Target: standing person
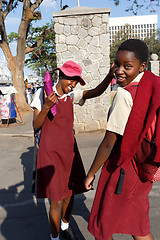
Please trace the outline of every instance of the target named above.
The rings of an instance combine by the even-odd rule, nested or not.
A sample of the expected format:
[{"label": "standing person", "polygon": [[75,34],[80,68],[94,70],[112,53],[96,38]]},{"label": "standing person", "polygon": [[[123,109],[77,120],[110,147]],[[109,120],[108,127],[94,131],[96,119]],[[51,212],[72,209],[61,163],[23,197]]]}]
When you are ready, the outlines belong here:
[{"label": "standing person", "polygon": [[[149,181],[141,181],[134,167],[134,163],[139,150],[142,154],[135,164],[140,164],[141,162],[150,161],[160,164],[160,129],[159,124],[155,127],[155,121],[160,105],[160,99],[159,95],[160,89],[160,78],[145,69],[148,57],[148,49],[146,45],[143,41],[136,39],[129,39],[121,44],[117,52],[115,59],[115,73],[117,82],[120,86],[111,106],[108,118],[107,129],[105,136],[98,149],[94,160],[85,180],[85,186],[87,190],[91,189],[94,177],[99,168],[103,165],[95,197],[90,216],[88,228],[90,232],[94,235],[97,240],[113,240],[112,235],[116,233],[129,234],[136,240],[154,240],[150,232],[149,211],[149,205],[148,196],[153,184]],[[144,151],[145,157],[142,153],[142,144],[145,140],[147,138],[146,142],[150,143],[156,147],[156,154],[152,159]],[[155,145],[153,140],[156,134]]]},{"label": "standing person", "polygon": [[[53,92],[47,97],[44,90],[44,101],[43,99],[43,89],[39,90],[36,92],[31,106],[34,110],[33,126],[36,130],[42,127],[41,135],[38,153],[37,164],[37,198],[46,198],[50,199],[50,208],[49,212],[51,233],[51,239],[59,239],[59,233],[61,214],[62,211],[62,216],[60,234],[64,239],[75,239],[73,234],[69,226],[69,220],[73,206],[74,194],[82,192],[85,190],[83,182],[86,175],[84,169],[76,143],[73,131],[73,106],[72,102],[77,103],[81,102],[81,105],[87,99],[98,96],[104,92],[113,77],[112,69],[103,81],[94,89],[82,91],[83,90],[72,91],[76,86],[79,81],[81,85],[86,85],[81,75],[82,70],[79,64],[72,61],[67,61],[59,68],[54,69],[59,71],[59,81],[53,88]],[[53,117],[50,110],[56,103],[57,111],[55,116]]]}]

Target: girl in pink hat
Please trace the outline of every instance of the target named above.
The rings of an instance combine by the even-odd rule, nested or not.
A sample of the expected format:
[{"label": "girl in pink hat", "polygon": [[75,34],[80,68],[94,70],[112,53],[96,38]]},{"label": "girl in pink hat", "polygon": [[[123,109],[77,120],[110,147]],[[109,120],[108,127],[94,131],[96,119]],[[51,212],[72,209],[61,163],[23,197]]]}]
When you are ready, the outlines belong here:
[{"label": "girl in pink hat", "polygon": [[[36,92],[33,100],[31,106],[34,110],[33,127],[37,130],[41,128],[41,133],[37,161],[37,198],[46,198],[50,199],[50,208],[49,212],[51,233],[51,239],[59,240],[59,227],[60,229],[60,235],[65,239],[76,239],[73,233],[69,227],[69,222],[74,200],[74,195],[85,191],[84,185],[83,183],[86,175],[73,132],[73,103],[78,103],[82,105],[86,99],[96,97],[102,94],[108,86],[113,77],[113,68],[106,77],[96,88],[89,90],[78,90],[72,91],[79,82],[82,86],[86,84],[81,75],[82,70],[79,64],[72,61],[66,61],[61,68],[57,68],[53,70],[59,70],[59,81],[53,87],[53,91],[47,96],[46,91],[44,91],[44,101],[43,98],[43,89],[40,89]],[[56,111],[52,115],[51,108],[56,105]],[[62,214],[62,220],[61,217],[61,212]]]}]

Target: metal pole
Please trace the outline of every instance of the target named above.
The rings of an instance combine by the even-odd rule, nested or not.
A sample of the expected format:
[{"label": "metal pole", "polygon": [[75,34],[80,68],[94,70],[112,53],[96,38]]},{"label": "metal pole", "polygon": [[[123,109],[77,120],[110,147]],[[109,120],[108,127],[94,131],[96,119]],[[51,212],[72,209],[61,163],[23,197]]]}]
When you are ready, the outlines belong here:
[{"label": "metal pole", "polygon": [[79,8],[79,0],[77,0],[77,5]]}]

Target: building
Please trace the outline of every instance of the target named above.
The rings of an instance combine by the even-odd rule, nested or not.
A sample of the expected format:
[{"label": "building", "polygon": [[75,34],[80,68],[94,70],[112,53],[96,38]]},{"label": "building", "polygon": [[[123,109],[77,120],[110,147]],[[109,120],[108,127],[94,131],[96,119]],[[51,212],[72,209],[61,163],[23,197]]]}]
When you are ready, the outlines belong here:
[{"label": "building", "polygon": [[129,37],[136,38],[143,40],[147,37],[149,37],[153,32],[157,31],[158,15],[145,15],[143,16],[137,16],[121,17],[109,18],[109,23],[110,39],[110,43],[112,43],[116,35],[122,31],[125,32],[125,30],[130,30],[131,33]]}]

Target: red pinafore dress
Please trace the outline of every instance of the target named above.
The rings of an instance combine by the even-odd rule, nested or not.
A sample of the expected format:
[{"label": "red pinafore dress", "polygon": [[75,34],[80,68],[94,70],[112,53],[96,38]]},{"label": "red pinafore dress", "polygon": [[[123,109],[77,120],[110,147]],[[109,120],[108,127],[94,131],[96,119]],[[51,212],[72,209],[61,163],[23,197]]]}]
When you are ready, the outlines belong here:
[{"label": "red pinafore dress", "polygon": [[[150,232],[149,209],[149,204],[148,195],[152,187],[152,182],[142,182],[139,178],[135,170],[131,161],[126,171],[123,186],[123,190],[121,195],[116,193],[117,184],[120,174],[121,166],[123,169],[123,163],[119,168],[116,164],[120,156],[120,147],[122,138],[120,135],[119,138],[116,142],[109,158],[103,166],[98,184],[96,193],[90,216],[88,228],[92,235],[94,235],[97,240],[108,240],[113,234],[117,233],[128,234],[138,236],[147,236]],[[136,92],[134,87],[130,86],[127,90],[131,93],[133,99]]]},{"label": "red pinafore dress", "polygon": [[42,128],[40,141],[37,160],[37,198],[47,198],[56,201],[62,200],[63,199],[74,194],[80,193],[84,191],[84,185],[85,171],[83,165],[77,146],[73,131],[73,105],[72,100],[68,95],[67,99],[62,100],[58,102],[56,115],[53,117],[50,110],[43,124]]}]

